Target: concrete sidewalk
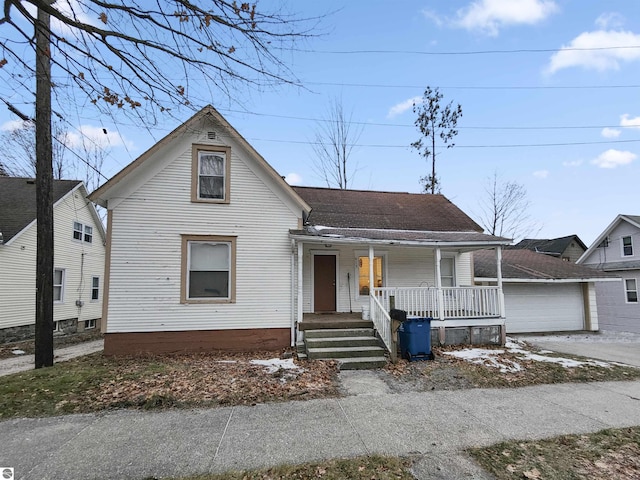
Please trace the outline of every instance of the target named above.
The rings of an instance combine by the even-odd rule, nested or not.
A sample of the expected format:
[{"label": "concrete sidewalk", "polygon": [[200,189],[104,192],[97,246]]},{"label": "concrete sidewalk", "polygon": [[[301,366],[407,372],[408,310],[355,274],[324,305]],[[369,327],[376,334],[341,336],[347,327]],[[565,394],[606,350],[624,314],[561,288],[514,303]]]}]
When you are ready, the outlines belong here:
[{"label": "concrete sidewalk", "polygon": [[[54,350],[54,363],[63,362],[81,356],[97,352],[103,350],[104,346],[104,340],[99,340],[91,341],[57,349]],[[0,360],[0,376],[8,375],[34,369],[35,359],[35,355],[21,355],[13,358]]]},{"label": "concrete sidewalk", "polygon": [[201,410],[178,410],[159,412],[120,411],[111,413],[36,419],[19,419],[0,422],[0,465],[15,468],[16,479],[138,479],[252,468],[377,453],[404,455],[412,453],[420,457],[414,470],[419,478],[489,478],[460,452],[467,447],[488,445],[508,439],[534,439],[569,433],[586,433],[606,428],[640,425],[640,381],[549,385],[514,389],[479,389],[402,394],[360,395],[342,398]]}]

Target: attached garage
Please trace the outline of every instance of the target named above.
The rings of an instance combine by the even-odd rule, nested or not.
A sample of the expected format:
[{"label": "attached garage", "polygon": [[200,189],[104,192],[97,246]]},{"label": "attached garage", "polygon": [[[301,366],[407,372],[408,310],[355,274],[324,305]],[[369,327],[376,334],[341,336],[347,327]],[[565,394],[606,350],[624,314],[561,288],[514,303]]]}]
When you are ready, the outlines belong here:
[{"label": "attached garage", "polygon": [[[502,252],[502,276],[505,307],[506,333],[537,333],[567,331],[598,331],[598,317],[594,282],[609,281],[621,281],[616,276],[584,267],[546,255],[522,249],[507,249]],[[494,251],[474,251],[474,278],[476,284],[487,285],[494,285],[498,282]]]},{"label": "attached garage", "polygon": [[517,284],[503,283],[503,289],[505,298],[506,326],[507,333],[547,332],[585,330],[585,313],[582,284],[576,283],[541,284],[531,283]]}]

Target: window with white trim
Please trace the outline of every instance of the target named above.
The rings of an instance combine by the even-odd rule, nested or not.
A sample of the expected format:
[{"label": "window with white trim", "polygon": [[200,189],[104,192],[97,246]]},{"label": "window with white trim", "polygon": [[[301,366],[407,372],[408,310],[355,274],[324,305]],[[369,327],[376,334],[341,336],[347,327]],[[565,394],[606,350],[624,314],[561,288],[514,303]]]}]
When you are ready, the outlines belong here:
[{"label": "window with white trim", "polygon": [[92,329],[96,327],[96,321],[95,319],[85,320],[85,327],[84,325],[85,330],[90,329]]},{"label": "window with white trim", "polygon": [[62,303],[64,299],[64,290],[65,270],[63,269],[55,268],[53,275],[53,298],[54,302]]},{"label": "window with white trim", "polygon": [[636,279],[625,279],[624,282],[626,299],[626,303],[638,303],[638,299],[637,284]]},{"label": "window with white trim", "polygon": [[455,273],[455,257],[442,257],[440,263],[441,285],[444,287],[452,287],[456,286]]},{"label": "window with white trim", "polygon": [[100,278],[97,276],[93,276],[92,279],[91,300],[94,301],[98,301],[99,299],[99,292]]},{"label": "window with white trim", "polygon": [[93,235],[93,228],[88,225],[84,225],[80,222],[74,221],[73,224],[73,239],[76,240],[87,243],[92,243]]},{"label": "window with white trim", "polygon": [[192,301],[233,302],[235,298],[234,275],[235,259],[235,237],[199,236],[183,236],[183,256],[182,301],[186,303]]},{"label": "window with white trim", "polygon": [[632,237],[630,236],[623,236],[622,239],[622,252],[623,256],[633,256],[633,252]]},{"label": "window with white trim", "polygon": [[[369,256],[359,256],[357,260],[358,270],[358,294],[361,295],[368,296],[370,292],[370,281]],[[383,256],[375,256],[373,260],[373,269],[374,287],[384,287],[383,264]]]}]

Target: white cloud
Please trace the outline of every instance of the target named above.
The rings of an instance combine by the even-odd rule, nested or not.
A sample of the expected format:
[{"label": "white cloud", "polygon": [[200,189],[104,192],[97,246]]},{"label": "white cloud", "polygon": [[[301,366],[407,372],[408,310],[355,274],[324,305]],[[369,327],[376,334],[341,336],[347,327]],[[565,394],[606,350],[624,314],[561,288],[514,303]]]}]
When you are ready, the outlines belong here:
[{"label": "white cloud", "polygon": [[285,177],[285,181],[290,185],[301,185],[303,182],[302,176],[297,173],[292,172],[292,173],[287,174]]},{"label": "white cloud", "polygon": [[457,13],[452,25],[474,31],[479,31],[491,36],[497,36],[500,29],[507,26],[521,24],[532,25],[542,21],[559,10],[554,0],[476,0],[466,7],[459,9]]},{"label": "white cloud", "polygon": [[446,19],[445,17],[430,9],[423,9],[422,12],[426,19],[431,20],[436,26],[441,27],[445,23]]},{"label": "white cloud", "polygon": [[637,158],[637,155],[628,151],[622,151],[613,149],[609,149],[601,154],[596,158],[591,161],[591,163],[601,168],[606,168],[610,169],[629,164]]},{"label": "white cloud", "polygon": [[123,137],[115,130],[104,129],[103,127],[88,125],[81,125],[76,131],[67,131],[65,142],[69,147],[74,148],[82,146],[84,141],[88,147],[97,146],[103,148],[126,146],[128,148],[133,148],[133,142]]},{"label": "white cloud", "polygon": [[[51,6],[61,12],[66,17],[93,26],[98,26],[100,22],[98,21],[97,14],[91,12],[93,16],[89,16],[89,14],[86,10],[86,6],[77,0],[58,0]],[[68,35],[77,31],[77,30],[52,17],[51,21],[52,29],[58,33],[64,35]]]},{"label": "white cloud", "polygon": [[602,30],[612,29],[617,28],[621,28],[624,23],[625,19],[622,15],[616,12],[607,12],[602,14],[597,18],[595,22],[596,26]]},{"label": "white cloud", "polygon": [[620,64],[640,60],[640,48],[615,48],[601,49],[607,47],[626,47],[640,45],[640,34],[626,31],[599,30],[591,32],[584,32],[572,40],[569,44],[564,46],[557,52],[553,54],[547,67],[546,72],[552,74],[564,68],[578,67],[600,71],[611,70],[619,70]]},{"label": "white cloud", "polygon": [[537,178],[544,179],[548,177],[550,172],[547,170],[541,170],[533,172],[533,175]]},{"label": "white cloud", "polygon": [[397,116],[412,108],[414,103],[419,103],[423,100],[421,96],[416,96],[403,101],[391,107],[387,115],[387,118],[392,118]]},{"label": "white cloud", "polygon": [[620,136],[621,132],[621,130],[606,127],[602,129],[601,133],[602,137],[607,138],[616,138]]},{"label": "white cloud", "polygon": [[625,127],[627,127],[640,128],[640,117],[632,117],[631,118],[629,114],[623,114],[620,118],[620,126]]},{"label": "white cloud", "polygon": [[22,120],[9,120],[11,121],[7,121],[0,126],[0,130],[3,131],[13,131],[22,128],[27,122],[26,122]]},{"label": "white cloud", "polygon": [[583,160],[573,160],[571,161],[564,161],[562,165],[566,167],[577,167],[583,164]]}]

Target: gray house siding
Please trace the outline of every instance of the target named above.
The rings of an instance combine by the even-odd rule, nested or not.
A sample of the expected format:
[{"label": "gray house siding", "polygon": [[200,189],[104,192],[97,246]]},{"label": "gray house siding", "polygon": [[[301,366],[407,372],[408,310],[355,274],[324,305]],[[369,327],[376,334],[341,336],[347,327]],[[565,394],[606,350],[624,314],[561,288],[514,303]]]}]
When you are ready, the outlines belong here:
[{"label": "gray house siding", "polygon": [[[640,229],[622,217],[616,224],[616,221],[596,240],[597,244],[592,245],[585,256],[578,263],[589,267],[614,273],[621,277],[622,282],[599,282],[596,286],[596,294],[600,329],[608,330],[640,333],[640,302],[629,302],[627,298],[627,279],[635,279],[636,289],[640,290]],[[631,237],[632,245],[632,255],[624,255],[623,242],[624,237]],[[638,217],[633,217],[633,222]]]},{"label": "gray house siding", "polygon": [[635,279],[637,288],[640,288],[640,270],[629,270],[631,271],[617,272],[624,280],[620,282],[598,282],[596,285],[596,295],[598,310],[600,329],[618,331],[640,333],[640,303],[628,303],[626,300],[626,294],[625,279]]}]

